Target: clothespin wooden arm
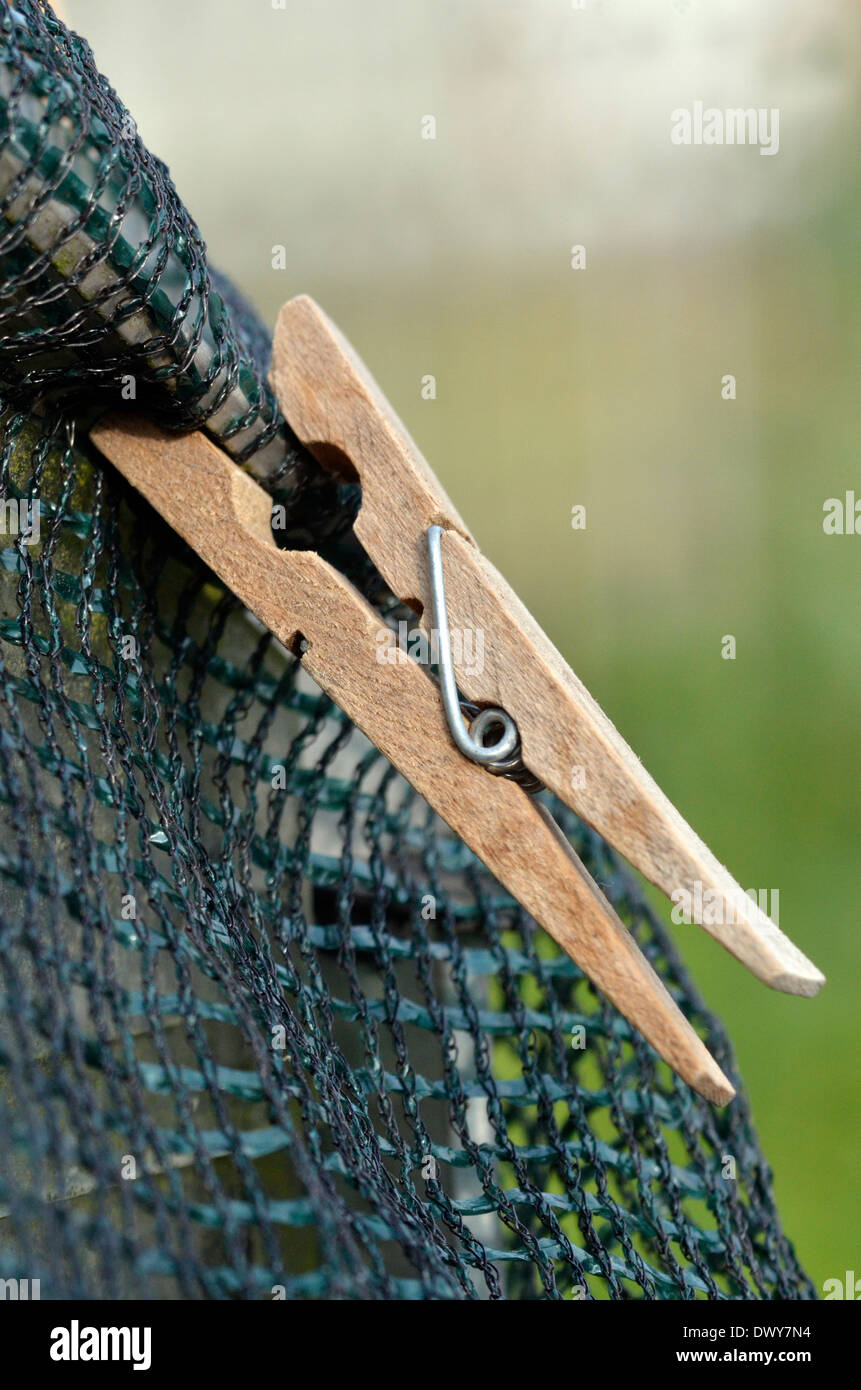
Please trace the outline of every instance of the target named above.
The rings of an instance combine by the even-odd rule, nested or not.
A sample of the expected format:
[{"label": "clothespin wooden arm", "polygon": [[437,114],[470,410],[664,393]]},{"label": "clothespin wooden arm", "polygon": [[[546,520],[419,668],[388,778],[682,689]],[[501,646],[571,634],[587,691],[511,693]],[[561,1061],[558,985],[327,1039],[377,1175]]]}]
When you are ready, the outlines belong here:
[{"label": "clothespin wooden arm", "polygon": [[[809,996],[820,990],[825,978],[740,887],[680,815],[496,569],[481,554],[467,528],[405,428],[346,339],[313,300],[302,295],[283,306],[275,334],[271,381],[283,410],[300,439],[327,467],[335,455],[357,473],[362,485],[362,504],[354,529],[394,592],[422,615],[425,628],[431,626],[426,528],[440,524],[450,626],[484,634],[482,669],[463,662],[456,675],[461,692],[473,702],[505,709],[518,725],[525,765],[669,897],[685,893],[692,904],[715,902],[717,910],[694,918],[769,987]],[[571,771],[583,769],[575,784]]]}]

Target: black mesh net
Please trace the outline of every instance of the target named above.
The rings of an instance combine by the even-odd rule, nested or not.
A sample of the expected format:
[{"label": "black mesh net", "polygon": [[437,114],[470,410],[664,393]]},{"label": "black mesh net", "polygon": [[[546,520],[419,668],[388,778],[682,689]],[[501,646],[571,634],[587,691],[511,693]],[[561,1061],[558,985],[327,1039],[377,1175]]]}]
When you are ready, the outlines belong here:
[{"label": "black mesh net", "polygon": [[[265,385],[266,336],[230,286],[213,287],[199,233],[84,46],[37,3],[0,7],[0,193],[2,197],[0,647],[0,1279],[40,1279],[42,1298],[808,1298],[814,1293],[782,1231],[744,1096],[718,1112],[683,1085],[284,651],[101,459],[86,437],[96,400],[126,401],[177,427],[202,427],[289,501],[295,539],[346,537],[354,498],[318,480]],[[575,847],[723,1068],[739,1084],[726,1036],[697,998],[662,927],[609,849],[559,804],[553,808]]]}]

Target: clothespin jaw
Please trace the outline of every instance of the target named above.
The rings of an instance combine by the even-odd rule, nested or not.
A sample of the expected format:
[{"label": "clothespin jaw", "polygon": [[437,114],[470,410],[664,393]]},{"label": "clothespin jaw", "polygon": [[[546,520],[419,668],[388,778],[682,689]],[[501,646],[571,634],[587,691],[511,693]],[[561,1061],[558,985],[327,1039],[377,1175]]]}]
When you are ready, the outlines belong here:
[{"label": "clothespin jaw", "polygon": [[[491,774],[458,751],[446,719],[439,688],[426,670],[397,653],[394,633],[387,638],[394,660],[381,659],[381,618],[344,576],[313,551],[279,551],[271,537],[269,496],[202,434],[172,436],[150,424],[114,416],[92,431],[98,446],[262,622],[293,651],[299,650],[310,674],[667,1061],[693,1088],[720,1105],[735,1092],[543,806],[512,780]],[[323,467],[360,479],[363,498],[354,531],[395,594],[415,610],[429,633],[434,611],[428,542],[428,528],[438,526],[450,625],[484,635],[484,666],[457,666],[456,682],[469,701],[506,710],[518,727],[524,764],[667,893],[700,879],[742,911],[744,920],[709,930],[768,984],[795,992],[814,993],[824,978],[749,900],[686,825],[495,569],[482,557],[462,519],[350,345],[313,301],[302,296],[283,307],[276,332],[271,380],[285,417]],[[583,789],[572,790],[569,771],[575,762],[586,769]]]}]

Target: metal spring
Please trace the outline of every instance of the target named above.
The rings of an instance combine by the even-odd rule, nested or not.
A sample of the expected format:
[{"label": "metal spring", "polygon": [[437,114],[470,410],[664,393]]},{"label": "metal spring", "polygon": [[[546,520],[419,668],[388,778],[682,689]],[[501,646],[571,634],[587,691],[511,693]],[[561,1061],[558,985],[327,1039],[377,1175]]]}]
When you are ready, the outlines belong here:
[{"label": "metal spring", "polygon": [[[457,688],[452,660],[441,550],[442,527],[433,524],[427,531],[430,583],[434,622],[438,636],[440,682],[445,713],[453,739],[462,753],[497,776],[503,776],[515,781],[530,795],[540,791],[543,785],[524,765],[519,734],[516,723],[506,711],[498,707],[482,708],[462,698]],[[494,726],[502,731],[494,741],[488,741]],[[470,719],[468,730],[464,722],[464,714]]]},{"label": "metal spring", "polygon": [[[535,794],[544,789],[544,785],[524,764],[517,725],[507,712],[495,707],[481,707],[459,696],[460,711],[469,721],[469,735],[484,748],[483,740],[486,734],[492,730],[494,724],[502,724],[504,729],[509,723],[517,737],[513,752],[507,757],[495,756],[492,761],[483,764],[492,775],[505,777],[514,781],[530,794]],[[496,746],[491,743],[490,752]]]}]

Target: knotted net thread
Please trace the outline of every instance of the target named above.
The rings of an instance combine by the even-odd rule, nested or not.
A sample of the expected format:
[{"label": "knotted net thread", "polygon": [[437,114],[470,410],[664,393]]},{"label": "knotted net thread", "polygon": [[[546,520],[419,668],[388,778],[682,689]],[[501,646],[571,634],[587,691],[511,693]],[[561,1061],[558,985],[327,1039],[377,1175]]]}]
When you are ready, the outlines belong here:
[{"label": "knotted net thread", "polygon": [[[718,1112],[680,1082],[302,670],[88,444],[87,361],[104,362],[112,324],[63,292],[62,246],[27,252],[13,193],[6,192],[1,313],[21,314],[22,290],[55,320],[20,373],[24,336],[3,375],[0,566],[0,1278],[40,1282],[42,1298],[807,1298],[815,1295],[781,1227],[744,1094]],[[614,854],[564,807],[549,801],[575,848],[725,1071],[740,1085],[724,1030],[697,998],[664,929]],[[6,57],[37,50],[43,73],[60,52],[84,113],[115,99],[82,44],[40,7],[24,1],[0,14]],[[227,287],[217,323],[227,377],[251,371],[262,400],[268,346],[260,326]],[[189,357],[175,309],[158,345],[175,355],[169,409],[152,411],[180,425],[200,424],[200,381],[180,409]],[[162,237],[191,222],[162,167],[153,161]],[[73,353],[74,396],[46,390],[44,352]],[[123,283],[137,309],[159,290],[142,258]],[[192,272],[205,323],[212,288],[204,257]],[[122,376],[121,354],[97,384]]]}]

